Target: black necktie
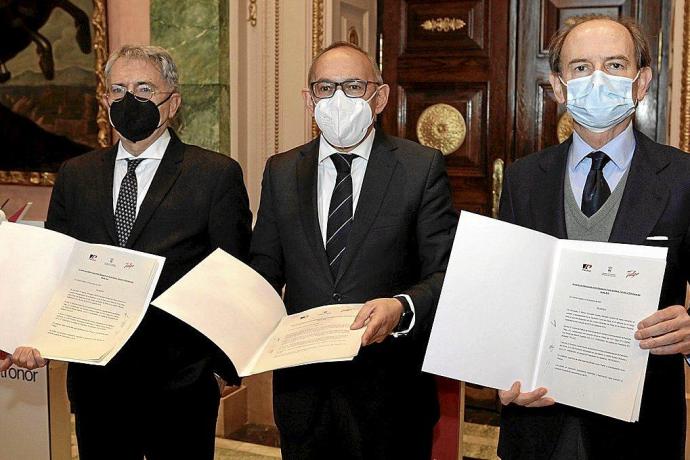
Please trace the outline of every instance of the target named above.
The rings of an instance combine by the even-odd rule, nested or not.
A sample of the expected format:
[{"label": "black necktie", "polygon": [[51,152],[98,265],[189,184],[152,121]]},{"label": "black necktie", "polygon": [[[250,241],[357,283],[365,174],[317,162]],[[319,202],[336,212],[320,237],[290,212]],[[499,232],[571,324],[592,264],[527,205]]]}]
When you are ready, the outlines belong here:
[{"label": "black necktie", "polygon": [[121,183],[116,205],[115,216],[119,246],[125,247],[136,218],[137,188],[136,168],[144,159],[137,159],[135,160],[127,160],[127,171]]},{"label": "black necktie", "polygon": [[330,202],[326,236],[326,250],[331,271],[335,279],[338,273],[339,267],[346,249],[348,236],[352,225],[353,217],[353,188],[351,174],[351,167],[355,154],[347,154],[335,153],[329,156],[337,171],[336,182]]},{"label": "black necktie", "polygon": [[592,161],[591,168],[588,174],[584,188],[581,205],[581,211],[588,217],[590,217],[599,210],[609,197],[611,193],[610,189],[603,175],[603,169],[610,159],[604,152],[598,151],[589,154],[588,156]]}]

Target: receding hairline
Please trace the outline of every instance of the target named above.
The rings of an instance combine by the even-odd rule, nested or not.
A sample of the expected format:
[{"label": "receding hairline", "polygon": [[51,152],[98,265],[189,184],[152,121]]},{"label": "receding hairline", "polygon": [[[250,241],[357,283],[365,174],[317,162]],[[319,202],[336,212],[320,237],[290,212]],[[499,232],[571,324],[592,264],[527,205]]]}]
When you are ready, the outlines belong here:
[{"label": "receding hairline", "polygon": [[359,47],[346,42],[335,42],[320,52],[313,60],[310,66],[308,74],[308,83],[310,84],[315,81],[315,70],[318,63],[324,56],[338,50],[345,50],[354,55],[359,55],[366,63],[371,80],[383,85],[383,80],[378,66],[371,56]]},{"label": "receding hairline", "polygon": [[575,16],[567,20],[565,24],[557,30],[551,39],[548,47],[549,65],[551,72],[557,73],[561,73],[561,55],[563,46],[569,35],[580,26],[599,22],[603,24],[606,21],[617,24],[626,29],[628,36],[631,38],[635,55],[635,63],[639,69],[651,66],[651,56],[649,44],[646,36],[639,23],[635,19],[625,16],[617,18],[601,14],[587,14],[579,16]]}]

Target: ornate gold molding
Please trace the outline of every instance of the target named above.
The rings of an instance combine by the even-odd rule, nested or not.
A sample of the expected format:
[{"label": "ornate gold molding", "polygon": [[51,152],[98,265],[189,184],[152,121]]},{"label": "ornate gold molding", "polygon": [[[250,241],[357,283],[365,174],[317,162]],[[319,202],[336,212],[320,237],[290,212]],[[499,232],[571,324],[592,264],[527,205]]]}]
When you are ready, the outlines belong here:
[{"label": "ornate gold molding", "polygon": [[0,171],[0,184],[19,185],[29,185],[50,186],[54,185],[56,177],[56,173],[42,172],[12,171]]},{"label": "ornate gold molding", "polygon": [[686,152],[690,152],[690,1],[686,1],[684,11],[683,46],[683,71],[681,105],[680,138],[679,147]]},{"label": "ornate gold molding", "polygon": [[461,19],[457,18],[444,17],[440,18],[430,19],[425,21],[420,24],[420,27],[428,31],[437,32],[446,32],[459,30],[465,27],[466,23]]},{"label": "ornate gold molding", "polygon": [[274,153],[278,153],[280,150],[280,69],[280,0],[275,0],[274,3]]},{"label": "ornate gold molding", "polygon": [[106,25],[106,0],[94,0],[94,8],[92,20],[92,24],[94,28],[94,41],[93,46],[96,62],[96,70],[97,84],[96,89],[98,104],[99,104],[97,116],[98,136],[98,145],[105,148],[111,144],[111,131],[107,108],[102,101],[106,93],[105,66],[108,56],[108,47]]},{"label": "ornate gold molding", "polygon": [[446,156],[456,151],[464,142],[466,134],[466,126],[465,121],[461,113],[454,107],[448,104],[440,103],[426,108],[419,117],[416,128],[418,140],[421,144],[438,149]]},{"label": "ornate gold molding", "polygon": [[256,27],[257,23],[257,0],[249,0],[248,9],[248,17],[247,21],[249,22],[252,27]]},{"label": "ornate gold molding", "polygon": [[323,49],[324,29],[324,0],[312,0],[312,59]]},{"label": "ornate gold molding", "polygon": [[502,191],[502,187],[504,174],[504,160],[499,158],[495,160],[493,165],[492,184],[492,218],[498,218],[499,211],[500,199]]},{"label": "ornate gold molding", "polygon": [[559,119],[557,125],[557,138],[559,143],[563,142],[570,137],[573,131],[573,127],[574,123],[573,119],[570,113],[566,111]]},{"label": "ornate gold molding", "polygon": [[[324,0],[312,0],[312,58],[313,60],[323,48],[324,36]],[[318,127],[315,121],[312,118],[312,138],[318,137],[319,132]]]}]

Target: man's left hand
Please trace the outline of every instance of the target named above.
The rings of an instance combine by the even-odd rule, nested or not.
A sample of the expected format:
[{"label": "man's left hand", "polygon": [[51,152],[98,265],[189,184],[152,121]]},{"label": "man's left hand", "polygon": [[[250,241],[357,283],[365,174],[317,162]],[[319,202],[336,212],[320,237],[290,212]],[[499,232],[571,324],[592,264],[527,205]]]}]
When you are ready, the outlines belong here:
[{"label": "man's left hand", "polygon": [[643,349],[649,349],[651,354],[660,355],[669,355],[679,353],[686,355],[690,354],[690,318],[684,306],[680,305],[674,305],[659,310],[643,320],[638,325],[638,330],[635,334],[635,338],[640,341],[640,347]]},{"label": "man's left hand", "polygon": [[362,338],[362,346],[366,346],[372,343],[381,343],[390,335],[398,324],[402,315],[404,308],[400,300],[393,298],[381,298],[368,301],[363,305],[351,326],[352,331],[367,326]]}]

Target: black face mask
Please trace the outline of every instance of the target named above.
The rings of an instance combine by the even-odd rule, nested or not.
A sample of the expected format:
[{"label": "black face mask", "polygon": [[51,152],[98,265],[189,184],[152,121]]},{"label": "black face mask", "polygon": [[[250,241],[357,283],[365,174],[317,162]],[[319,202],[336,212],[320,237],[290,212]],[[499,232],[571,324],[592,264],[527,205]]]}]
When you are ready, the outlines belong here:
[{"label": "black face mask", "polygon": [[160,127],[160,115],[158,107],[167,101],[175,93],[171,93],[168,97],[158,104],[156,104],[150,100],[143,102],[137,99],[128,91],[123,98],[118,101],[112,102],[110,106],[110,119],[113,126],[121,135],[130,141],[137,142],[147,138],[157,129]]}]

